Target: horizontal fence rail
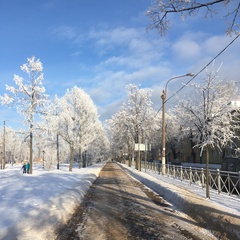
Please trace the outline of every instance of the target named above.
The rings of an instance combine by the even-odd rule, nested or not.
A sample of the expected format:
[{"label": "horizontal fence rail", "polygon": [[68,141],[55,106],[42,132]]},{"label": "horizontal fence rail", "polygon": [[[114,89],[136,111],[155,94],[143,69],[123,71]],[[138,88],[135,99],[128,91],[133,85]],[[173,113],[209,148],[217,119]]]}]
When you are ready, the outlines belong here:
[{"label": "horizontal fence rail", "polygon": [[[220,194],[223,193],[240,197],[240,172],[230,172],[222,171],[218,169],[209,169],[209,187],[210,191],[216,191]],[[173,165],[165,164],[165,176],[173,178],[177,180],[188,182],[191,185],[203,188],[206,188],[206,169],[202,168],[190,167],[186,167],[177,165]],[[163,166],[161,163],[147,162],[143,161],[141,164],[141,171],[152,172],[162,175],[162,170]],[[128,164],[128,160],[124,163]],[[132,165],[133,168],[136,165]]]}]

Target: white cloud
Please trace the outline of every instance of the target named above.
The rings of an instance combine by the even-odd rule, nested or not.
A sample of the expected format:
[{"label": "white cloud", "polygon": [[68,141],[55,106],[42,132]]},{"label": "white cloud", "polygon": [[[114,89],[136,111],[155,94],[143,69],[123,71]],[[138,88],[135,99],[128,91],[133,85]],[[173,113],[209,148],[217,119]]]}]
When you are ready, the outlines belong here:
[{"label": "white cloud", "polygon": [[104,29],[102,30],[91,29],[91,31],[89,33],[89,38],[94,39],[96,40],[96,44],[102,46],[111,44],[118,45],[124,45],[128,44],[131,40],[131,39],[140,37],[139,32],[137,29],[131,28],[119,27],[117,28],[105,30]]},{"label": "white cloud", "polygon": [[213,36],[207,39],[204,43],[202,47],[206,50],[207,53],[212,54],[217,54],[225,47],[229,44],[230,40],[230,38],[222,35],[223,36]]},{"label": "white cloud", "polygon": [[138,68],[146,67],[152,64],[158,63],[163,56],[169,44],[166,39],[156,38],[149,37],[149,36],[144,29],[130,29],[119,27],[119,28],[106,31],[107,30],[100,30],[92,32],[88,35],[96,40],[96,51],[101,52],[101,56],[106,58],[98,64],[96,68],[97,70],[101,70],[105,67],[120,67],[137,69]]},{"label": "white cloud", "polygon": [[177,42],[173,45],[173,55],[177,58],[178,58],[182,60],[190,60],[196,58],[201,52],[201,48],[198,43],[193,40],[185,39],[184,39]]},{"label": "white cloud", "polygon": [[[98,55],[98,59],[91,63],[93,65],[87,65],[87,70],[93,72],[89,78],[85,77],[84,84],[88,84],[86,90],[98,106],[99,112],[105,118],[116,112],[120,103],[126,96],[125,86],[131,83],[140,84],[144,87],[153,89],[153,103],[158,107],[161,101],[160,94],[167,80],[174,76],[192,72],[197,73],[205,65],[228,43],[229,39],[224,36],[210,36],[201,32],[186,32],[179,38],[171,41],[167,38],[162,38],[157,35],[147,34],[145,29],[120,27],[112,29],[108,29],[104,28],[95,28],[84,34],[76,34],[74,29],[66,27],[59,28],[59,35],[64,36],[72,41],[76,59],[80,53],[82,59],[85,55],[85,48],[91,45],[91,48],[87,55]],[[236,52],[240,50],[236,46],[234,51],[229,51],[228,54],[216,60],[216,64],[220,64],[224,60],[228,62],[224,64],[220,74],[226,76],[227,71],[231,71],[231,76],[237,76],[237,66],[239,62]],[[184,81],[180,81],[175,84],[170,86],[169,93],[179,89]],[[79,59],[79,65],[81,65],[81,59]],[[84,82],[79,80],[80,85]]]},{"label": "white cloud", "polygon": [[77,36],[75,31],[73,27],[65,25],[62,25],[58,27],[53,30],[52,33],[54,35],[64,39],[73,39]]}]

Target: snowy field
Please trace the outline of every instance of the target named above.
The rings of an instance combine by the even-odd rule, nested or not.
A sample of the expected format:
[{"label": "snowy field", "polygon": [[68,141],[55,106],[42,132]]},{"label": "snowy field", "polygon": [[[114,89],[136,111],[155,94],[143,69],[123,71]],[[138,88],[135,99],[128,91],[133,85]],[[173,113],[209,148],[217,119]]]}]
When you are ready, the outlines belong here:
[{"label": "snowy field", "polygon": [[[21,165],[13,166],[7,165],[6,169],[0,171],[0,217],[0,240],[16,239],[20,240],[37,239],[41,240],[50,239],[54,239],[54,230],[60,222],[65,222],[73,212],[75,207],[81,200],[93,182],[99,174],[105,163],[100,163],[84,169],[73,168],[73,172],[68,172],[68,165],[60,166],[60,170],[45,171],[41,166],[33,166],[33,175],[22,174]],[[126,167],[126,165],[121,165],[128,173],[144,183],[153,190],[160,189],[162,196],[173,203],[176,202],[178,206],[185,203],[181,193],[185,189],[189,190],[194,194],[204,197],[206,192],[200,188],[195,188],[185,183],[177,182],[175,180],[152,173],[139,172],[134,169]],[[206,199],[209,203],[214,204],[223,211],[233,214],[240,217],[240,199],[223,195],[220,196],[211,192],[211,199]]]}]

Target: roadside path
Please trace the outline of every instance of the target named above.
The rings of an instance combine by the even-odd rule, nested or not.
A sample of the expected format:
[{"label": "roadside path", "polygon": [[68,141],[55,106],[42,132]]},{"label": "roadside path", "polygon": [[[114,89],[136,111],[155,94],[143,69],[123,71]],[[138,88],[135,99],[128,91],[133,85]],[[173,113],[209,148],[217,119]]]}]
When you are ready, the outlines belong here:
[{"label": "roadside path", "polygon": [[200,227],[200,223],[192,218],[184,214],[173,209],[171,205],[159,196],[124,172],[121,167],[114,163],[108,162],[102,170],[99,176],[90,189],[84,200],[68,223],[60,230],[57,240],[68,240],[72,239],[89,240],[120,240],[127,239],[131,240],[140,239],[162,240],[173,239],[191,239],[196,240],[205,239],[209,240],[216,239],[211,233]]}]

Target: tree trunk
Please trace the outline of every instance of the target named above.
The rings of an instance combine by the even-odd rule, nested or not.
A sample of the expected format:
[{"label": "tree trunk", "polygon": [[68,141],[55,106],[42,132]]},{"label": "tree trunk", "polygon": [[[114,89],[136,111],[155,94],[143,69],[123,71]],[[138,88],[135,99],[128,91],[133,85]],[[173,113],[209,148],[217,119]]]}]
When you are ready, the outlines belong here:
[{"label": "tree trunk", "polygon": [[139,171],[141,171],[142,165],[142,152],[140,150],[139,161]]},{"label": "tree trunk", "polygon": [[69,167],[69,171],[72,171],[73,163],[74,153],[74,149],[71,143],[70,145],[70,160]]},{"label": "tree trunk", "polygon": [[196,155],[193,149],[192,148],[191,154],[191,158],[192,156],[193,163],[196,163]]},{"label": "tree trunk", "polygon": [[86,165],[87,162],[87,158],[86,160],[87,157],[87,154],[85,153],[87,153],[85,149],[84,153],[83,162],[83,168],[86,168],[87,163]]},{"label": "tree trunk", "polygon": [[57,134],[57,169],[59,169],[59,164],[60,160],[59,153],[59,134]]},{"label": "tree trunk", "polygon": [[206,198],[210,198],[209,183],[209,147],[207,144],[206,151]]},{"label": "tree trunk", "polygon": [[140,156],[140,143],[139,132],[137,132],[136,137],[136,143],[138,146],[138,152],[137,150],[136,154],[135,169],[138,170],[139,170],[139,166]]},{"label": "tree trunk", "polygon": [[193,163],[196,163],[196,155],[193,148],[194,146],[193,139],[192,141],[193,136],[191,131],[190,143],[191,145],[191,160],[193,160]]},{"label": "tree trunk", "polygon": [[132,163],[132,158],[133,160],[134,153],[130,153],[132,154],[129,154],[129,167],[131,167]]},{"label": "tree trunk", "polygon": [[78,156],[79,160],[79,170],[82,166],[82,149],[80,145],[79,150],[79,158]]},{"label": "tree trunk", "polygon": [[32,174],[33,170],[32,172],[33,157],[33,137],[32,130],[33,126],[34,125],[30,124],[30,162],[29,160],[30,165],[30,169],[29,173]]},{"label": "tree trunk", "polygon": [[177,153],[175,147],[173,147],[172,146],[171,151],[172,149],[173,159],[177,159],[178,155],[177,157]]}]

